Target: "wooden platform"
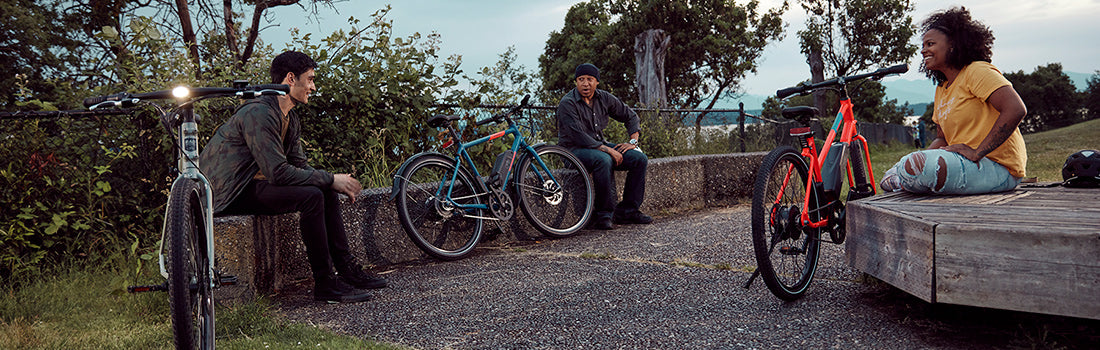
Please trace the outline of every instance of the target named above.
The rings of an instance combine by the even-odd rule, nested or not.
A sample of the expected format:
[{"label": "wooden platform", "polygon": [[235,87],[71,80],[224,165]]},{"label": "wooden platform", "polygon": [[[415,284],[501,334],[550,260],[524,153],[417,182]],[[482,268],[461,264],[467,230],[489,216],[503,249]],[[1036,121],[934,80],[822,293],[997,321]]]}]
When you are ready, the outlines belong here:
[{"label": "wooden platform", "polygon": [[1100,189],[1038,188],[1021,187],[1012,192],[967,196],[918,196],[906,193],[892,193],[848,203],[846,257],[849,265],[931,303],[946,303],[1096,319],[1100,319]]}]

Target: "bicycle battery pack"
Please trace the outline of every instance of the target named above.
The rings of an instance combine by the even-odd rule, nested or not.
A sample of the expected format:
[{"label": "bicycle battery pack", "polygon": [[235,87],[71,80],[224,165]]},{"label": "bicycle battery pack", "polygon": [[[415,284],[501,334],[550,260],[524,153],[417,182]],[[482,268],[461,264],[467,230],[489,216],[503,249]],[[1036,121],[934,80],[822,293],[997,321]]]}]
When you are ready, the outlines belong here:
[{"label": "bicycle battery pack", "polygon": [[506,179],[504,178],[513,164],[516,153],[508,149],[497,156],[489,176],[490,176],[488,183],[495,187],[500,187]]},{"label": "bicycle battery pack", "polygon": [[823,185],[826,192],[834,194],[838,192],[841,186],[848,157],[848,143],[844,142],[835,142],[830,147],[829,152],[822,166],[821,172]]}]

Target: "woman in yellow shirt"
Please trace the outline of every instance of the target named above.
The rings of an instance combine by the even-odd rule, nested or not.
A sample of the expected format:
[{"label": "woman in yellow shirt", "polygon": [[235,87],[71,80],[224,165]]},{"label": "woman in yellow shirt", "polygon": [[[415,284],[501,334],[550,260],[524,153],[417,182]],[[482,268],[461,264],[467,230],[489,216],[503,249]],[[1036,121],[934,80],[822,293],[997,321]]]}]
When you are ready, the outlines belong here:
[{"label": "woman in yellow shirt", "polygon": [[921,24],[924,30],[921,53],[923,57],[921,70],[937,83],[935,94],[933,121],[937,124],[937,138],[930,143],[927,150],[914,152],[904,157],[885,173],[880,187],[887,192],[903,190],[916,193],[955,194],[968,194],[998,192],[1014,189],[1025,175],[1027,157],[1025,144],[1017,126],[1026,114],[1026,108],[1022,100],[1009,82],[998,69],[991,64],[993,36],[988,27],[972,19],[965,8],[955,7],[933,14]]}]

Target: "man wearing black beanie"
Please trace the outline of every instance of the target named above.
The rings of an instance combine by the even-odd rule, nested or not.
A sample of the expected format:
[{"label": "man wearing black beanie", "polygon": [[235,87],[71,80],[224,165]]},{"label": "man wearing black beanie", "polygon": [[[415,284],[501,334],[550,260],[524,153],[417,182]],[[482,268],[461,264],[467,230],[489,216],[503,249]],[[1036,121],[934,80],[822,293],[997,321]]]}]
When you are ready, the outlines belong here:
[{"label": "man wearing black beanie", "polygon": [[[640,119],[637,114],[609,92],[596,88],[599,82],[599,69],[588,62],[575,67],[575,88],[562,98],[556,113],[560,145],[569,149],[584,164],[591,174],[595,189],[594,214],[590,222],[590,227],[603,230],[614,229],[613,222],[619,224],[649,224],[654,220],[639,210],[645,196],[645,174],[649,158],[637,146],[640,134]],[[608,142],[602,134],[611,119],[615,119],[625,125],[629,139],[626,143],[616,144]],[[623,200],[616,205],[616,186],[613,174],[614,170],[627,171],[623,192]]]}]

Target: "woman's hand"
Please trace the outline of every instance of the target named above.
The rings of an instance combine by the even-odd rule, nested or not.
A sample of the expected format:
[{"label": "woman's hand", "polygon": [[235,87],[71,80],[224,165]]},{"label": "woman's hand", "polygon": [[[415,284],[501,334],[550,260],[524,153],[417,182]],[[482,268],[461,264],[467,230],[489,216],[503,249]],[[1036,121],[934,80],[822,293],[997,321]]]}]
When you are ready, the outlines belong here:
[{"label": "woman's hand", "polygon": [[980,161],[984,157],[978,151],[965,144],[954,144],[941,148],[947,151],[957,153],[974,162]]}]

